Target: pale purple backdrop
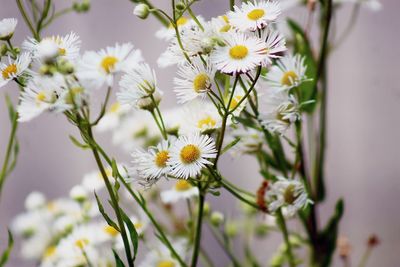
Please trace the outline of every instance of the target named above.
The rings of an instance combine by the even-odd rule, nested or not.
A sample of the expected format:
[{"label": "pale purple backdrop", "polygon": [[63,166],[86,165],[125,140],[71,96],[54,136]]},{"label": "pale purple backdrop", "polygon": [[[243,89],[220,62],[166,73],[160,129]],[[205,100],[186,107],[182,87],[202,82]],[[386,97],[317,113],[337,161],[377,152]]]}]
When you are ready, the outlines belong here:
[{"label": "pale purple backdrop", "polygon": [[[369,266],[399,267],[400,239],[400,177],[399,144],[400,130],[398,114],[400,99],[400,84],[397,79],[400,72],[400,50],[398,45],[400,21],[400,2],[396,0],[382,0],[383,10],[379,12],[362,9],[358,22],[349,38],[332,55],[329,65],[329,86],[327,174],[328,194],[327,201],[321,210],[323,221],[331,214],[336,199],[344,196],[346,201],[345,214],[339,231],[350,238],[353,246],[353,258],[357,263],[364,246],[365,240],[370,233],[376,233],[382,240],[382,244],[374,251]],[[96,167],[90,153],[79,150],[70,143],[68,135],[76,132],[62,116],[44,115],[32,122],[21,124],[18,133],[21,149],[17,167],[6,183],[0,204],[0,250],[6,245],[6,228],[14,216],[23,210],[24,197],[32,190],[40,190],[50,198],[67,194],[72,185],[79,182],[83,174]],[[67,15],[53,24],[45,33],[52,34],[64,34],[75,31],[83,41],[82,50],[99,49],[117,42],[133,42],[136,47],[141,49],[147,61],[155,67],[158,55],[165,49],[165,43],[155,40],[154,33],[161,25],[152,18],[142,22],[132,15],[133,4],[126,0],[95,0],[89,13],[85,15]],[[244,166],[225,158],[222,172],[237,183],[252,189],[256,188],[260,180],[255,163],[246,158]],[[4,153],[9,130],[9,124],[3,96],[6,91],[16,100],[16,87],[8,85],[0,90],[0,160]],[[19,44],[28,33],[17,10],[15,0],[0,0],[0,19],[6,17],[17,17],[19,22],[14,42]],[[171,92],[174,68],[158,70],[159,86],[167,93],[162,105],[166,107],[174,105],[176,100]],[[228,0],[203,0],[195,8],[207,18],[222,13],[228,8]],[[207,233],[204,242],[205,246],[218,260],[217,266],[226,265],[227,260]],[[342,8],[336,18],[335,29],[339,35],[349,19],[351,8]],[[262,255],[275,250],[281,239],[275,237],[272,241],[258,244],[258,249]],[[229,210],[233,199],[224,193],[221,198],[211,199],[214,206]],[[105,135],[99,139],[114,154],[118,152],[122,160],[128,160],[126,154],[110,146],[109,136]],[[9,266],[32,266],[20,260],[15,249]],[[291,14],[304,24],[305,18],[304,13],[294,9]],[[159,0],[153,2],[161,7],[169,8],[169,1]],[[56,1],[63,5],[71,1]],[[334,266],[342,266],[337,260]]]}]

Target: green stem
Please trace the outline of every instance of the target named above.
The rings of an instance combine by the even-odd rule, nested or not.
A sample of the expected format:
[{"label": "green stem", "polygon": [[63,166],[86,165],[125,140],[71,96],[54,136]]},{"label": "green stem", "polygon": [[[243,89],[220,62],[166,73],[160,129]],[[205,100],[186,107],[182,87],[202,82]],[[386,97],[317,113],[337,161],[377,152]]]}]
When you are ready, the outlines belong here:
[{"label": "green stem", "polygon": [[17,4],[18,7],[25,22],[29,28],[31,32],[35,39],[39,41],[40,39],[39,35],[38,34],[35,30],[32,23],[29,18],[23,5],[21,1],[22,0],[16,0]]},{"label": "green stem", "polygon": [[14,144],[18,126],[18,114],[16,113],[13,118],[12,122],[12,126],[10,134],[6,152],[0,175],[0,195],[1,197],[2,188],[6,179],[7,175],[11,172],[8,171],[9,167],[9,162],[11,155],[12,148]]},{"label": "green stem", "polygon": [[228,257],[232,262],[235,267],[240,267],[242,266],[238,259],[237,260],[234,254],[230,249],[226,243],[224,241],[219,232],[217,232],[217,229],[210,224],[208,224],[212,234],[217,241],[220,246],[224,251]]},{"label": "green stem", "polygon": [[[163,17],[162,14],[161,14],[157,11],[153,12],[152,13],[156,19],[157,19],[166,27],[170,26],[169,25],[169,24],[168,20]],[[149,6],[150,9],[156,9],[152,3],[149,2],[151,1],[145,0],[141,0],[141,2]]]},{"label": "green stem", "polygon": [[[155,218],[153,216],[148,210],[145,204],[140,198],[131,188],[127,183],[124,178],[118,172],[118,176],[119,180],[124,186],[127,189],[129,193],[139,205],[145,213],[153,225],[164,242],[164,243],[170,251],[173,256],[178,260],[182,267],[187,267],[187,266],[180,256],[173,247],[171,243],[168,239],[162,228]],[[96,140],[91,140],[93,141],[93,145],[95,145],[100,153],[108,164],[111,166],[112,162],[110,158],[105,152],[95,141]]]},{"label": "green stem", "polygon": [[197,266],[197,262],[200,249],[201,240],[202,224],[203,215],[205,198],[204,193],[202,190],[200,186],[198,186],[199,192],[199,198],[198,209],[197,220],[195,236],[194,243],[194,247],[192,256],[191,267],[193,267]]},{"label": "green stem", "polygon": [[362,257],[358,266],[359,267],[365,267],[367,263],[369,258],[372,251],[372,249],[369,245],[362,256]]},{"label": "green stem", "polygon": [[286,246],[286,251],[290,267],[294,267],[296,266],[294,258],[292,251],[292,247],[289,239],[289,235],[285,220],[281,210],[280,208],[277,212],[277,217],[278,223],[280,226],[284,239]]},{"label": "green stem", "polygon": [[230,10],[233,11],[234,10],[235,0],[230,0]]},{"label": "green stem", "polygon": [[260,207],[256,203],[249,200],[244,197],[239,193],[237,192],[222,180],[220,180],[221,185],[229,192],[239,200],[251,206],[256,209],[260,210]]},{"label": "green stem", "polygon": [[[105,169],[101,160],[96,146],[91,145],[92,152],[94,156],[97,165],[99,169],[104,181],[112,203],[120,230],[121,235],[123,240],[126,255],[129,267],[134,267],[133,259],[130,248],[130,246],[126,231],[120,210],[119,204],[113,188],[106,173]],[[88,134],[91,140],[94,140],[92,132],[90,125],[87,130],[88,130]]]}]

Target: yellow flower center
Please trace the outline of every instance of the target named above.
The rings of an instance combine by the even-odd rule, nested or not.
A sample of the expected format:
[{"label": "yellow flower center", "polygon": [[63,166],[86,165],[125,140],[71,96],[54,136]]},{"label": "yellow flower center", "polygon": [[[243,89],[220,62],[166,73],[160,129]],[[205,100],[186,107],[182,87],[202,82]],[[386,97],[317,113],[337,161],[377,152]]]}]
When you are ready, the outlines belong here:
[{"label": "yellow flower center", "polygon": [[236,45],[229,50],[229,55],[230,53],[231,58],[238,60],[240,60],[244,58],[248,55],[248,48],[246,46],[240,45]]},{"label": "yellow flower center", "polygon": [[157,267],[175,267],[175,263],[173,261],[169,260],[161,260],[163,261],[159,261],[157,265]]},{"label": "yellow flower center", "polygon": [[177,26],[181,26],[185,25],[188,21],[189,20],[185,17],[183,17],[179,18],[176,22]]},{"label": "yellow flower center", "polygon": [[119,232],[118,231],[118,230],[113,227],[109,225],[107,225],[104,229],[105,232],[113,237],[117,236]]},{"label": "yellow flower center", "polygon": [[139,229],[143,227],[143,224],[140,222],[136,222],[138,223],[134,223],[134,225],[135,229]]},{"label": "yellow flower center", "polygon": [[216,123],[216,121],[210,116],[206,116],[208,117],[203,118],[198,121],[198,128],[202,129],[204,126],[215,127]]},{"label": "yellow flower center", "polygon": [[207,74],[203,73],[200,73],[194,78],[193,83],[193,88],[196,93],[199,93],[203,91],[208,89],[207,86],[208,88],[209,81],[210,79]]},{"label": "yellow flower center", "polygon": [[161,168],[166,167],[167,160],[169,159],[169,152],[164,150],[162,151],[158,151],[160,152],[156,153],[155,159],[155,163],[157,167]]},{"label": "yellow flower center", "polygon": [[75,241],[75,245],[79,248],[82,249],[89,244],[89,240],[85,238],[81,238],[83,239],[79,239]]},{"label": "yellow flower center", "polygon": [[178,180],[175,185],[175,190],[178,191],[186,191],[192,187],[192,185],[186,180]]},{"label": "yellow flower center", "polygon": [[11,76],[16,74],[17,72],[17,68],[16,64],[11,64],[9,65],[5,68],[2,70],[2,75],[3,79],[9,79]]},{"label": "yellow flower center", "polygon": [[263,17],[265,13],[266,12],[262,9],[255,9],[253,10],[247,14],[247,17],[250,19],[255,21]]},{"label": "yellow flower center", "polygon": [[59,48],[58,51],[60,56],[65,56],[66,52],[67,51],[63,48]]},{"label": "yellow flower center", "polygon": [[119,111],[120,107],[121,106],[119,102],[115,102],[117,103],[113,103],[110,107],[110,111],[111,113],[115,113]]},{"label": "yellow flower center", "polygon": [[298,80],[298,76],[297,75],[294,71],[290,70],[290,71],[285,72],[282,77],[281,82],[282,85],[291,86],[293,85],[296,80]]},{"label": "yellow flower center", "polygon": [[228,24],[224,25],[223,27],[221,27],[219,31],[223,33],[228,32],[231,28],[232,27]]},{"label": "yellow flower center", "polygon": [[284,201],[288,204],[293,204],[294,202],[297,198],[295,195],[295,186],[293,185],[289,185],[286,189],[283,196],[284,197]]},{"label": "yellow flower center", "polygon": [[194,162],[199,159],[200,155],[200,151],[198,147],[192,144],[188,144],[183,147],[180,152],[180,157],[184,164],[190,164]]},{"label": "yellow flower center", "polygon": [[50,247],[46,248],[45,253],[44,251],[43,258],[45,259],[50,257],[54,255],[56,251],[56,247],[54,246],[48,246]]},{"label": "yellow flower center", "polygon": [[105,56],[101,62],[101,66],[104,70],[107,73],[111,73],[115,67],[115,65],[118,61],[118,59],[116,57],[112,56]]},{"label": "yellow flower center", "polygon": [[222,15],[221,17],[224,21],[224,22],[228,24],[229,22],[228,16],[226,15]]},{"label": "yellow flower center", "polygon": [[235,96],[232,100],[229,107],[229,110],[235,109],[238,105],[240,101],[243,97],[244,96]]},{"label": "yellow flower center", "polygon": [[44,102],[46,99],[46,95],[44,91],[42,91],[38,93],[36,97],[37,101],[42,102]]}]

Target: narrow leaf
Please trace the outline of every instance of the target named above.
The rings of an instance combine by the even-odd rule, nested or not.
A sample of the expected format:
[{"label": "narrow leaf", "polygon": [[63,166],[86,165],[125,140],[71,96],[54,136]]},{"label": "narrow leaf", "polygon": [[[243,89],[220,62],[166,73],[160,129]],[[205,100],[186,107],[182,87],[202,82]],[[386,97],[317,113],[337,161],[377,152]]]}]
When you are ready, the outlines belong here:
[{"label": "narrow leaf", "polygon": [[9,256],[13,247],[14,242],[12,234],[8,229],[8,244],[7,248],[2,254],[0,260],[0,267],[4,267],[7,262],[9,258]]},{"label": "narrow leaf", "polygon": [[113,248],[113,252],[116,264],[116,267],[125,267],[125,266],[123,262],[115,250]]},{"label": "narrow leaf", "polygon": [[101,202],[98,196],[95,191],[95,196],[99,210],[103,217],[110,226],[114,228],[118,231],[120,232],[119,228],[115,222],[107,215]]}]

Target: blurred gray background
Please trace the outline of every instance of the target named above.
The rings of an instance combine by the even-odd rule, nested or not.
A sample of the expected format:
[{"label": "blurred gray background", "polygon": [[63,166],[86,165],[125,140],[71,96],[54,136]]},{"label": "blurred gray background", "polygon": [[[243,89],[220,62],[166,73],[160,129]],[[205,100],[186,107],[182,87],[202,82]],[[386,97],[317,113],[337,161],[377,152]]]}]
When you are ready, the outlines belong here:
[{"label": "blurred gray background", "polygon": [[[365,241],[370,233],[376,233],[383,242],[373,253],[369,266],[381,266],[394,267],[399,266],[400,240],[400,177],[399,144],[400,130],[398,114],[400,99],[400,84],[397,80],[400,70],[400,51],[398,47],[400,20],[400,2],[396,0],[382,0],[383,10],[376,12],[363,8],[353,32],[340,48],[333,53],[329,63],[329,85],[328,144],[326,172],[328,192],[327,202],[321,210],[322,222],[331,214],[336,199],[343,196],[346,202],[345,215],[339,232],[349,237],[353,247],[353,258],[356,263],[364,249]],[[77,133],[62,116],[44,115],[28,123],[21,124],[18,133],[21,149],[17,167],[6,183],[0,204],[0,250],[6,245],[6,228],[14,216],[23,210],[23,203],[26,195],[33,190],[42,191],[50,198],[66,195],[71,187],[80,181],[82,175],[96,167],[90,153],[78,149],[69,142],[68,135]],[[157,58],[165,48],[165,43],[154,38],[154,33],[161,25],[152,18],[142,22],[132,15],[133,5],[127,0],[93,0],[91,11],[85,15],[70,14],[60,19],[47,29],[46,34],[66,34],[73,31],[80,35],[82,42],[82,50],[91,49],[96,50],[118,42],[132,42],[136,47],[141,49],[146,60],[155,67]],[[238,164],[227,157],[224,161],[223,172],[237,183],[252,189],[257,187],[259,180],[255,162],[245,158],[245,165]],[[3,158],[9,131],[9,125],[6,107],[3,101],[3,95],[8,92],[16,102],[17,88],[9,85],[0,90],[0,159]],[[0,19],[6,17],[18,17],[19,23],[14,40],[15,44],[22,42],[28,32],[17,10],[15,0],[0,0]],[[220,14],[228,9],[228,0],[203,0],[194,8],[207,18]],[[174,105],[176,101],[172,91],[173,68],[158,71],[159,85],[168,94],[162,104],[166,107]],[[335,19],[335,31],[340,34],[350,18],[351,5],[340,10]],[[112,147],[106,134],[99,138],[108,150],[125,160],[129,158],[125,153]],[[216,207],[230,207],[232,199],[224,194],[223,198],[211,199]],[[261,251],[273,251],[279,243],[279,238],[275,241],[262,243],[258,246]],[[15,248],[10,266],[31,266],[18,259],[18,252]],[[295,9],[289,13],[304,25],[305,12]],[[223,266],[227,261],[220,251],[215,250],[214,257],[218,258],[218,266]],[[160,7],[169,8],[169,0],[153,0]],[[213,251],[215,244],[207,235],[204,243]],[[64,7],[71,1],[56,1]],[[340,262],[336,260],[334,266],[341,266]]]}]

